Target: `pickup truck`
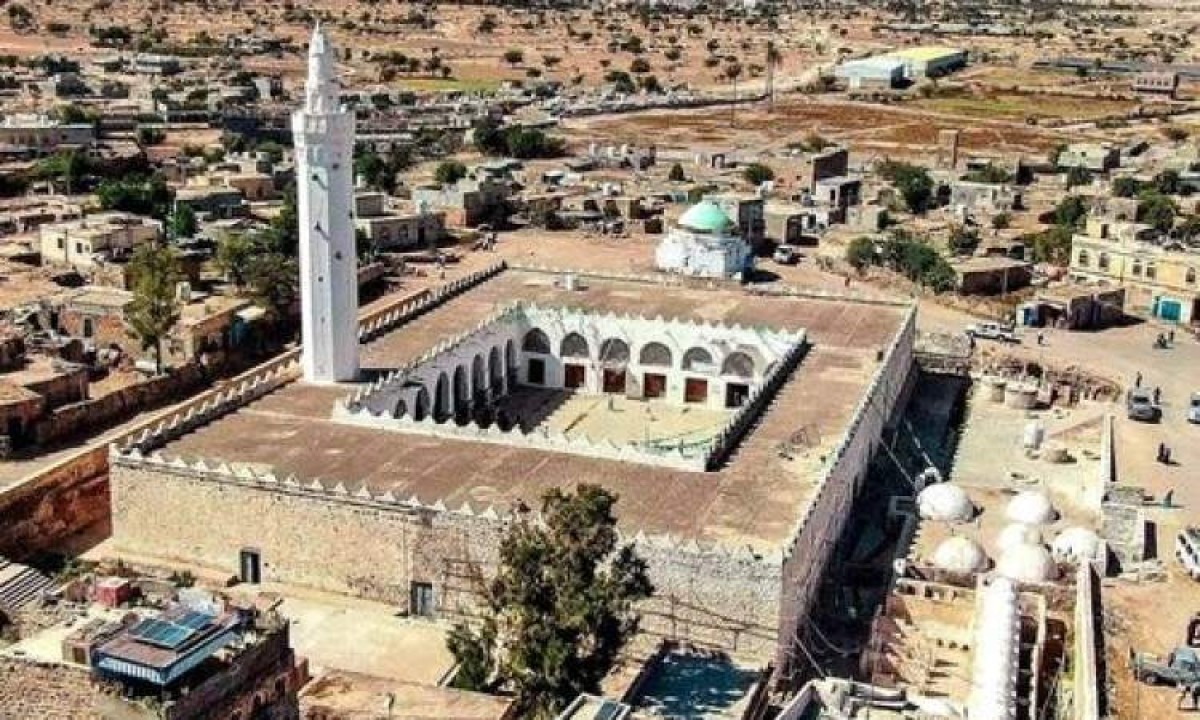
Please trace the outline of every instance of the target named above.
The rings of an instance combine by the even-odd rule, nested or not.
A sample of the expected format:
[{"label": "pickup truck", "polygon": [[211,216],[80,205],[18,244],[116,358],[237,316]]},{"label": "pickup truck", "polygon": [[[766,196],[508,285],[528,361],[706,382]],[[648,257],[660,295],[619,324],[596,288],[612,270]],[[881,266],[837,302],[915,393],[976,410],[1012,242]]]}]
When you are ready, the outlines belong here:
[{"label": "pickup truck", "polygon": [[1165,658],[1145,653],[1135,653],[1130,649],[1131,663],[1135,676],[1139,681],[1154,685],[1163,684],[1178,686],[1189,686],[1200,682],[1200,660],[1194,648],[1186,647],[1178,647]]},{"label": "pickup truck", "polygon": [[994,340],[1009,343],[1019,343],[1020,341],[1013,328],[994,322],[984,322],[971,324],[966,327],[966,333],[970,336],[976,339],[981,339]]}]

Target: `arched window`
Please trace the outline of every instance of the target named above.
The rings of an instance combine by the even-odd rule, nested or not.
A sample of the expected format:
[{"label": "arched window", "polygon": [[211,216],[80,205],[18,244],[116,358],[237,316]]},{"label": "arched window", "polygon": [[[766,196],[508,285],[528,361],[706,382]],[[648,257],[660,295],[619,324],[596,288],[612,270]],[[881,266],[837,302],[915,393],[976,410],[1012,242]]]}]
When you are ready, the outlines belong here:
[{"label": "arched window", "polygon": [[1090,259],[1089,255],[1086,249],[1081,249],[1078,253],[1077,260],[1077,264],[1083,267],[1088,267]]},{"label": "arched window", "polygon": [[1098,266],[1100,270],[1104,271],[1108,271],[1110,267],[1110,262],[1108,254],[1104,252],[1101,252],[1098,257]]},{"label": "arched window", "polygon": [[713,359],[711,353],[704,348],[694,347],[685,352],[682,365],[684,370],[699,372],[710,372],[713,368]]},{"label": "arched window", "polygon": [[578,333],[572,332],[565,336],[561,344],[560,355],[565,358],[567,357],[576,358],[587,358],[589,355],[589,347],[585,338]]},{"label": "arched window", "polygon": [[1135,277],[1141,277],[1143,273],[1142,265],[1140,260],[1135,259],[1132,265],[1131,274]]},{"label": "arched window", "polygon": [[1185,277],[1185,282],[1188,284],[1195,284],[1197,279],[1197,272],[1195,268],[1189,267],[1186,272]]},{"label": "arched window", "polygon": [[754,360],[747,354],[743,352],[738,351],[728,354],[723,363],[722,366],[721,374],[748,378],[753,377],[755,366]]},{"label": "arched window", "polygon": [[599,361],[606,363],[628,363],[630,356],[630,350],[628,345],[625,341],[615,338],[611,338],[603,341],[600,347],[600,354]]},{"label": "arched window", "polygon": [[534,328],[527,332],[523,339],[522,350],[526,352],[545,354],[550,354],[550,343],[548,337],[545,332],[537,328]]},{"label": "arched window", "polygon": [[639,363],[648,366],[656,366],[671,367],[673,358],[671,351],[665,344],[658,342],[651,342],[644,345],[641,349],[639,355]]}]

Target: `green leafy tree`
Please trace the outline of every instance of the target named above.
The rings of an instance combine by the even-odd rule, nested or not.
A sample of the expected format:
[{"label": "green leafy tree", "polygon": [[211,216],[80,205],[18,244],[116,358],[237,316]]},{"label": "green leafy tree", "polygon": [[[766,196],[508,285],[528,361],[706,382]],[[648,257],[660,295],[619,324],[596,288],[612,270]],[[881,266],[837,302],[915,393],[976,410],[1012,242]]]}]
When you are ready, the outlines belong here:
[{"label": "green leafy tree", "polygon": [[846,261],[859,272],[876,263],[876,251],[875,242],[872,238],[861,236],[851,240],[847,247]]},{"label": "green leafy tree", "polygon": [[1030,243],[1032,256],[1034,261],[1062,266],[1069,264],[1073,231],[1070,225],[1057,225],[1049,229],[1034,235]]},{"label": "green leafy tree", "polygon": [[245,233],[228,233],[223,235],[218,239],[215,257],[217,266],[234,285],[239,291],[245,287],[249,266],[252,259],[258,253],[259,249],[253,237]]},{"label": "green leafy tree", "polygon": [[132,177],[120,179],[109,179],[101,182],[96,191],[101,207],[106,210],[115,210],[162,219],[166,217],[171,208],[173,193],[161,176],[156,175],[149,177]]},{"label": "green leafy tree", "polygon": [[255,253],[247,265],[246,278],[251,288],[254,298],[267,312],[269,318],[274,322],[279,323],[285,321],[290,315],[291,308],[298,296],[299,288],[299,262],[293,257],[276,252]]},{"label": "green leafy tree", "polygon": [[1161,232],[1168,232],[1173,226],[1178,207],[1173,199],[1155,190],[1146,190],[1138,195],[1137,219],[1152,226]]},{"label": "green leafy tree", "polygon": [[66,150],[39,161],[35,168],[34,175],[44,179],[54,179],[63,183],[67,194],[71,194],[78,187],[80,182],[92,171],[92,164],[89,158],[82,152],[76,149]]},{"label": "green leafy tree", "polygon": [[668,174],[668,181],[681,182],[686,180],[684,169],[680,163],[676,162],[671,167]]},{"label": "green leafy tree", "polygon": [[1136,196],[1141,191],[1141,184],[1137,179],[1127,176],[1116,177],[1112,182],[1111,187],[1114,196],[1128,198]]},{"label": "green leafy tree", "polygon": [[775,173],[770,167],[759,163],[750,163],[742,170],[742,176],[745,181],[753,185],[758,186],[775,178]]},{"label": "green leafy tree", "polygon": [[883,178],[892,182],[900,193],[909,211],[918,214],[924,213],[932,205],[934,184],[926,168],[903,162],[889,161],[882,164],[878,171]]},{"label": "green leafy tree", "polygon": [[440,163],[436,168],[434,173],[434,177],[437,182],[443,185],[448,185],[453,184],[467,175],[467,167],[462,163],[455,160],[447,160]]},{"label": "green leafy tree", "polygon": [[1061,227],[1074,228],[1081,227],[1088,211],[1086,202],[1079,196],[1071,195],[1061,200],[1053,212],[1054,223]]},{"label": "green leafy tree", "polygon": [[543,495],[543,525],[526,518],[516,523],[501,544],[499,572],[486,589],[486,609],[478,630],[460,624],[448,637],[448,647],[465,672],[459,681],[462,686],[480,690],[485,679],[514,692],[520,717],[551,718],[581,692],[596,692],[628,640],[636,634],[640,618],[634,604],[653,594],[644,561],[636,555],[631,545],[618,547],[614,509],[616,497],[599,486],[583,484],[572,495],[555,488]]},{"label": "green leafy tree", "polygon": [[125,309],[125,320],[132,333],[140,342],[143,350],[152,350],[155,358],[156,373],[162,374],[162,343],[179,320],[180,314],[176,288],[180,276],[178,260],[172,249],[148,243],[136,250],[129,264],[129,271],[132,282],[133,298]]},{"label": "green leafy tree", "polygon": [[972,228],[968,228],[963,226],[955,226],[950,233],[948,241],[948,246],[951,252],[957,255],[968,255],[974,252],[980,243],[980,238],[978,232]]},{"label": "green leafy tree", "polygon": [[1092,174],[1085,168],[1077,166],[1071,168],[1067,171],[1066,178],[1066,185],[1068,189],[1076,187],[1090,184],[1092,180]]},{"label": "green leafy tree", "polygon": [[1159,173],[1154,179],[1154,188],[1161,194],[1168,195],[1179,194],[1182,189],[1179,171],[1172,169],[1166,169]]},{"label": "green leafy tree", "polygon": [[991,222],[992,229],[1001,230],[1010,227],[1012,218],[1010,214],[1006,212],[1001,212],[992,217]]},{"label": "green leafy tree", "polygon": [[197,231],[197,221],[195,212],[190,205],[184,204],[177,204],[169,219],[169,229],[171,237],[178,238],[189,238],[194,236]]},{"label": "green leafy tree", "polygon": [[269,227],[263,239],[264,251],[280,254],[287,257],[297,257],[299,250],[299,220],[295,185],[291,184],[284,191],[283,201],[280,211],[271,219]]},{"label": "green leafy tree", "polygon": [[360,177],[368,187],[378,190],[385,190],[389,188],[392,179],[389,175],[387,164],[381,156],[374,152],[368,151],[355,158],[354,168],[356,176]]},{"label": "green leafy tree", "polygon": [[1007,170],[1001,167],[992,164],[988,164],[980,168],[967,173],[965,179],[970,181],[994,184],[1002,184],[1011,182],[1013,178],[1011,173]]}]

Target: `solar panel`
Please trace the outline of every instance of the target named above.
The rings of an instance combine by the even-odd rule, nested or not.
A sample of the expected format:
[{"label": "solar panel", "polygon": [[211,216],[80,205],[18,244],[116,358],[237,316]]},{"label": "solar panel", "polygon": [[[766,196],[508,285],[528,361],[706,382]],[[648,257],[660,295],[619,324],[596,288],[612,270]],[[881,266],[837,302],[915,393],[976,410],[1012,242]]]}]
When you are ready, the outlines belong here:
[{"label": "solar panel", "polygon": [[204,613],[194,612],[187,612],[180,617],[170,621],[159,619],[151,619],[143,620],[130,630],[130,634],[147,643],[169,649],[176,649],[205,627],[213,622],[213,617]]}]

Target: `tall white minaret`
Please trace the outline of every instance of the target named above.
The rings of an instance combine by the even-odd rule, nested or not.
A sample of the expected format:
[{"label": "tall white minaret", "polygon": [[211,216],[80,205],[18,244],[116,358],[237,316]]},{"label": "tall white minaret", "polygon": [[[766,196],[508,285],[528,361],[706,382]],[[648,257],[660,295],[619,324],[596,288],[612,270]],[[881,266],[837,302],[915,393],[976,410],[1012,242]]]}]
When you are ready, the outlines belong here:
[{"label": "tall white minaret", "polygon": [[341,107],[335,71],[336,52],[323,28],[318,23],[311,40],[304,107],[292,114],[296,164],[297,197],[299,224],[300,284],[302,320],[302,367],[305,381],[324,383],[355,380],[359,369],[357,319],[358,301],[352,176],[355,122],[354,114]]}]

